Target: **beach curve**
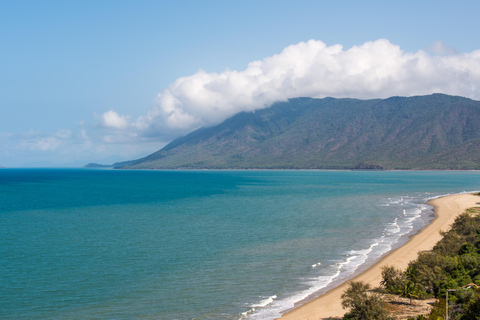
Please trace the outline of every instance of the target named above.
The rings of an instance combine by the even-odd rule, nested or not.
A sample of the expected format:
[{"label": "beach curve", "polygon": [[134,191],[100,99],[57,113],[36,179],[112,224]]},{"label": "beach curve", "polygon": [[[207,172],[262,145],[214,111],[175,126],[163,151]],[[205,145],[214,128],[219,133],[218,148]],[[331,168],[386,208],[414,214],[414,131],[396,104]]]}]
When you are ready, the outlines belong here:
[{"label": "beach curve", "polygon": [[448,231],[453,223],[456,217],[463,213],[467,208],[478,206],[477,204],[480,200],[478,196],[470,194],[455,194],[434,199],[427,202],[435,208],[435,218],[424,228],[414,235],[402,246],[390,252],[371,267],[353,278],[336,287],[315,299],[300,305],[285,313],[278,319],[283,320],[297,320],[340,319],[346,311],[341,307],[341,294],[344,292],[349,281],[364,281],[375,287],[379,286],[381,279],[381,268],[386,265],[393,266],[400,269],[405,269],[410,261],[416,259],[419,252],[424,251],[431,250],[441,238],[440,231]]}]

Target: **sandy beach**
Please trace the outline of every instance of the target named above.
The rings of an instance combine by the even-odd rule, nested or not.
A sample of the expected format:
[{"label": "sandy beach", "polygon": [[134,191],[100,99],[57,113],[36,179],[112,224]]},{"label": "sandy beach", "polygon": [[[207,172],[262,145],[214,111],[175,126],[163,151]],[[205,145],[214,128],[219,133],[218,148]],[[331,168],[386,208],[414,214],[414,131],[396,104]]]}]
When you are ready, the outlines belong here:
[{"label": "sandy beach", "polygon": [[[418,252],[432,249],[437,242],[441,239],[440,231],[448,231],[457,216],[464,212],[468,208],[478,206],[476,202],[480,202],[480,197],[469,194],[457,194],[434,199],[429,202],[435,209],[436,216],[434,220],[417,234],[413,236],[401,247],[391,252],[384,257],[370,268],[355,277],[351,281],[363,281],[368,283],[373,287],[379,286],[381,279],[381,269],[383,266],[390,265],[400,269],[405,269],[410,261],[416,259]],[[347,283],[344,283],[339,286],[327,292],[321,296],[298,307],[282,315],[281,320],[312,320],[337,318],[341,318],[344,314],[346,310],[342,309],[341,302],[341,295],[346,289]]]}]

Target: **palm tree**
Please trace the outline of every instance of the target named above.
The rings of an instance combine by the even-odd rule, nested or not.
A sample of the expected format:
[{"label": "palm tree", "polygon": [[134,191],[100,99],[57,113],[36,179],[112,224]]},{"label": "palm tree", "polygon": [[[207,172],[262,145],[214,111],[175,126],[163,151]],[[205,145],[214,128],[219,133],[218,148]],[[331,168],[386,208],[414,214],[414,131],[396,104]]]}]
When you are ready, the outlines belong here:
[{"label": "palm tree", "polygon": [[409,281],[408,280],[403,288],[402,287],[401,294],[402,296],[407,297],[410,299],[410,305],[412,305],[412,298],[417,297],[419,292],[415,284],[410,280]]}]

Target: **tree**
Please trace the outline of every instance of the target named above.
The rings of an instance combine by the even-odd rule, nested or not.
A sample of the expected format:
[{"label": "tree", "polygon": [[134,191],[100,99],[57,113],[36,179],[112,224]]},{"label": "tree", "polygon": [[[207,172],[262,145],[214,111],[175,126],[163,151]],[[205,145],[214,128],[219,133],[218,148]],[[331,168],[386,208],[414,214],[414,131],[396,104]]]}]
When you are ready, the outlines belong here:
[{"label": "tree", "polygon": [[463,320],[479,320],[480,318],[480,294],[477,290],[474,295],[474,299],[472,299],[468,305],[467,309],[465,310],[465,314],[460,318]]},{"label": "tree", "polygon": [[344,316],[344,319],[365,320],[388,320],[393,319],[389,314],[385,307],[385,303],[380,295],[376,293],[369,293],[370,285],[363,282],[357,282],[353,281],[348,284],[348,287],[342,295],[342,308],[351,310]]},{"label": "tree", "polygon": [[412,298],[417,297],[419,292],[416,286],[413,282],[409,280],[409,281],[406,282],[401,292],[401,295],[410,299],[410,305],[412,305]]},{"label": "tree", "polygon": [[445,319],[446,310],[445,307],[445,299],[442,298],[435,302],[433,307],[430,313],[427,317],[427,319],[432,320],[441,320]]},{"label": "tree", "polygon": [[413,282],[414,285],[418,284],[417,283],[418,272],[415,266],[410,264],[405,272],[405,274],[406,276],[409,281]]},{"label": "tree", "polygon": [[394,294],[399,293],[405,284],[405,277],[403,273],[398,269],[392,266],[385,266],[381,268],[382,280],[380,284],[385,288],[387,292],[394,293]]}]

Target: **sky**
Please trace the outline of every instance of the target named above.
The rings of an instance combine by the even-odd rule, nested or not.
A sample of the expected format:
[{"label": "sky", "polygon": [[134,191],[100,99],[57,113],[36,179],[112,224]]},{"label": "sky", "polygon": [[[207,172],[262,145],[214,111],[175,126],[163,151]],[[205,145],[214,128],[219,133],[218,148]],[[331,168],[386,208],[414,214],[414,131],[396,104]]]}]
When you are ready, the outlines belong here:
[{"label": "sky", "polygon": [[241,111],[252,111],[270,106],[274,102],[302,96],[369,99],[430,94],[438,92],[480,100],[480,19],[480,1],[281,1],[197,1],[97,0],[45,1],[0,0],[0,167],[79,166],[90,162],[111,163],[145,156],[158,150],[174,139],[203,126],[212,126]]}]

